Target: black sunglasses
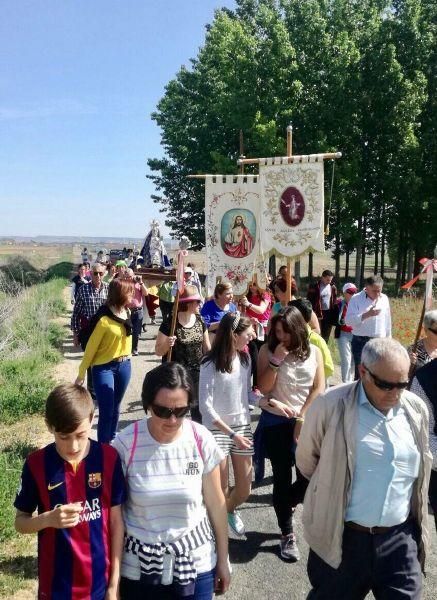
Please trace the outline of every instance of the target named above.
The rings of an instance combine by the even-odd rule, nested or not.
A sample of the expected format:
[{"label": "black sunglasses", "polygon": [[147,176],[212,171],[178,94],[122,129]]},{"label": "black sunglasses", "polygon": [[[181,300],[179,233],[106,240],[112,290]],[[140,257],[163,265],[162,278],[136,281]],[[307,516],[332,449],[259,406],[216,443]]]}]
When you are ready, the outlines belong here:
[{"label": "black sunglasses", "polygon": [[98,276],[103,276],[104,274],[104,272],[97,272],[93,271],[93,275]]},{"label": "black sunglasses", "polygon": [[394,389],[405,389],[409,386],[409,382],[404,382],[394,383],[383,380],[374,375],[367,367],[364,367],[366,371],[370,374],[374,382],[375,386],[382,390],[386,391],[390,391]]},{"label": "black sunglasses", "polygon": [[170,419],[173,414],[177,419],[185,417],[190,411],[190,406],[179,407],[172,409],[162,406],[154,404],[151,404],[151,408],[155,415],[160,418],[165,419]]}]

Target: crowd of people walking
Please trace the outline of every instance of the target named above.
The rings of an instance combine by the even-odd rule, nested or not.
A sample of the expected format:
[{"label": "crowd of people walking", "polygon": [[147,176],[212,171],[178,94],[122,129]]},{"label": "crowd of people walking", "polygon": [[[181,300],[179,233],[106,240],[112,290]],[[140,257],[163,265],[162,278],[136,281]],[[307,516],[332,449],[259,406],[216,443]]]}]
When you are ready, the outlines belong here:
[{"label": "crowd of people walking", "polygon": [[[108,600],[146,598],[207,600],[228,590],[231,578],[227,534],[244,543],[246,527],[238,508],[250,497],[254,472],[256,482],[263,480],[265,460],[270,460],[273,476],[272,502],[278,526],[278,550],[282,559],[293,563],[301,558],[295,530],[295,508],[302,503],[304,534],[310,548],[308,568],[312,599],[361,600],[371,590],[377,599],[420,598],[429,531],[427,516],[429,499],[437,526],[437,309],[424,314],[424,338],[407,349],[391,337],[390,304],[379,275],[367,278],[362,291],[349,281],[338,292],[332,271],[324,270],[319,280],[309,285],[307,298],[300,297],[296,281],[283,266],[265,291],[253,279],[243,297],[235,301],[231,283],[218,282],[211,298],[204,298],[199,276],[191,263],[184,269],[185,290],[179,295],[174,281],[148,285],[125,260],[106,266],[102,259],[89,266],[84,259],[71,283],[73,342],[84,351],[75,383],[59,385],[46,400],[46,420],[55,442],[29,456],[24,464],[21,487],[15,500],[17,530],[39,535],[39,598]],[[158,303],[162,319],[156,331],[155,352],[163,363],[145,374],[141,396],[145,416],[119,431],[120,404],[130,383],[132,360],[141,360],[138,343],[144,329],[155,324]],[[340,356],[341,385],[333,385],[334,365],[329,345],[333,328]],[[95,407],[98,411],[97,441],[89,440]],[[252,410],[259,408],[259,418],[254,433]]]}]

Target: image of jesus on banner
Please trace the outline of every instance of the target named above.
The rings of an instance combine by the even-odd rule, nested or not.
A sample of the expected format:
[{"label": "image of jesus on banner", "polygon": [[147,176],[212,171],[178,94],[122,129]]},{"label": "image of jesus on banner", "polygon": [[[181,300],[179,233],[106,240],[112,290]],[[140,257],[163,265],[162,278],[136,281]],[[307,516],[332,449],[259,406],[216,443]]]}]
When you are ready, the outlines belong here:
[{"label": "image of jesus on banner", "polygon": [[229,257],[240,258],[248,256],[251,252],[254,246],[254,239],[245,223],[242,215],[239,214],[235,216],[232,224],[230,225],[229,230],[224,237],[223,244],[222,246],[224,251]]}]

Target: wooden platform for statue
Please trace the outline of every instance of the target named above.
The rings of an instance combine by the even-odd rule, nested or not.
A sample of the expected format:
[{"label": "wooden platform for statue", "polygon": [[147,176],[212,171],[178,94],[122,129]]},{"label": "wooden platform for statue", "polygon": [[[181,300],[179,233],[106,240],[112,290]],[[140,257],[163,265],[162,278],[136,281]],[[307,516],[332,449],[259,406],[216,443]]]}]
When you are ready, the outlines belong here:
[{"label": "wooden platform for statue", "polygon": [[135,274],[141,275],[143,280],[151,282],[175,281],[176,279],[176,269],[158,268],[150,268],[140,267],[135,270]]}]

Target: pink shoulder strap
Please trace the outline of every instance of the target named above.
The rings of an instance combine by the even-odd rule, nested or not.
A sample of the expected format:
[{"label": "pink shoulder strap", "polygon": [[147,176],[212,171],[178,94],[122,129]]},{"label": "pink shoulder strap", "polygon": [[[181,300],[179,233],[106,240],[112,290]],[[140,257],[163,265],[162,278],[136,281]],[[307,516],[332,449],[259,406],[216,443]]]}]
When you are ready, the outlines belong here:
[{"label": "pink shoulder strap", "polygon": [[126,476],[127,474],[130,466],[133,461],[133,459],[136,449],[138,437],[138,422],[137,420],[134,424],[134,428],[133,441],[129,458],[126,469]]},{"label": "pink shoulder strap", "polygon": [[191,428],[192,426],[193,433],[196,443],[197,448],[202,459],[204,462],[204,457],[202,449],[202,440],[197,429],[192,420],[190,420]]}]

